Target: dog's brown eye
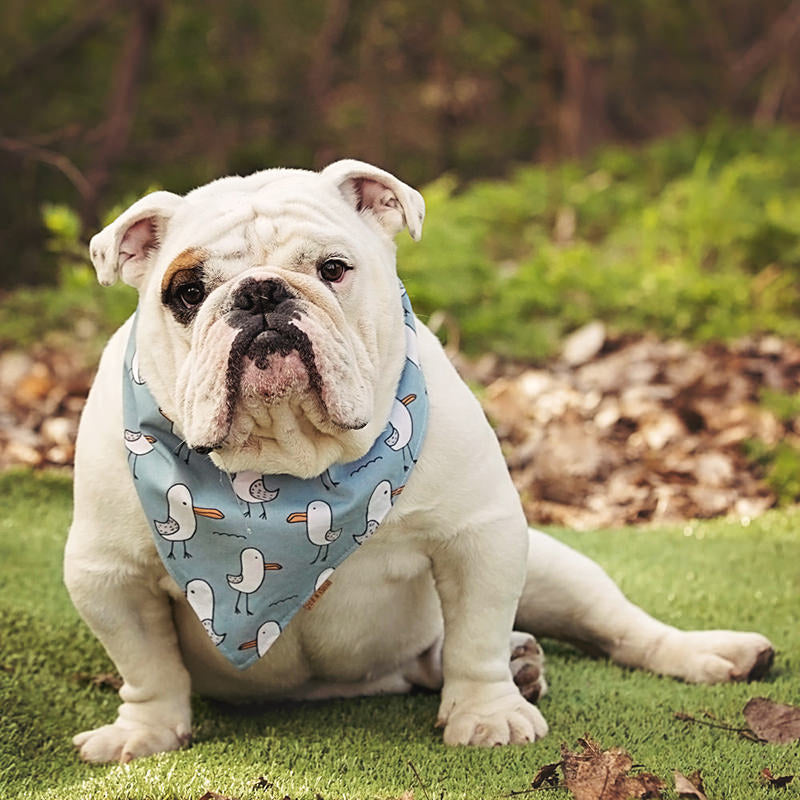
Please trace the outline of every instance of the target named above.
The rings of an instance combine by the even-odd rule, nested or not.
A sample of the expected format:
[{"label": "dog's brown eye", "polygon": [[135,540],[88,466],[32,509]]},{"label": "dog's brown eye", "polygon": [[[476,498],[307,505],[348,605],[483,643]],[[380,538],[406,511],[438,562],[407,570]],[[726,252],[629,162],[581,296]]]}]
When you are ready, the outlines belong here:
[{"label": "dog's brown eye", "polygon": [[345,262],[339,259],[329,259],[322,264],[319,268],[320,277],[327,282],[332,283],[337,283],[342,280],[346,272],[353,268],[348,266]]},{"label": "dog's brown eye", "polygon": [[[191,251],[187,251],[173,262],[162,280],[162,289],[161,296],[162,302],[169,310],[178,323],[186,326],[191,322],[209,293],[206,287],[206,280],[203,263],[197,260],[197,255]],[[188,263],[194,266],[184,266]]]},{"label": "dog's brown eye", "polygon": [[198,282],[193,282],[180,285],[176,290],[175,294],[186,309],[192,309],[201,303],[205,296],[205,290],[202,283]]}]

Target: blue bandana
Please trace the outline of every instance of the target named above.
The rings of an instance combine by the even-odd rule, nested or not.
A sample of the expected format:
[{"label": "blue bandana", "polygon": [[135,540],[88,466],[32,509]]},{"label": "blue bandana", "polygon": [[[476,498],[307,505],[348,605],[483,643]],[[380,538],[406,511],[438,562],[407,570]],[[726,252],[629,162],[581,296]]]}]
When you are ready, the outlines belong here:
[{"label": "blue bandana", "polygon": [[241,670],[263,656],[300,608],[310,609],[331,583],[336,566],[372,536],[392,507],[393,498],[402,491],[418,456],[424,438],[428,412],[427,392],[417,356],[414,317],[408,298],[401,286],[407,339],[407,357],[386,428],[366,455],[350,464],[334,464],[319,477],[306,480],[287,475],[264,475],[250,471],[230,474],[218,469],[207,455],[191,451],[159,409],[139,371],[135,343],[135,321],[127,347],[123,380],[124,440],[135,485],[165,567],[180,586],[215,646]]}]

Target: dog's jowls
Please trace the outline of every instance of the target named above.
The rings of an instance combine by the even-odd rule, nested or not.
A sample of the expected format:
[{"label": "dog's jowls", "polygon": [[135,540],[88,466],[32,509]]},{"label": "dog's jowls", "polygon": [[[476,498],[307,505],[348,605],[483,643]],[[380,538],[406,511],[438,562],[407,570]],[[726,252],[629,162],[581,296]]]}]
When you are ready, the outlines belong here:
[{"label": "dog's jowls", "polygon": [[[564,638],[621,663],[694,682],[720,682],[757,676],[769,666],[773,647],[759,634],[722,631],[684,632],[657,621],[629,602],[596,564],[540,532],[529,530],[495,438],[478,404],[453,369],[434,336],[418,321],[418,355],[429,395],[428,431],[416,466],[379,531],[339,566],[329,589],[310,610],[301,609],[261,660],[241,672],[223,658],[156,552],[152,523],[139,504],[122,439],[122,364],[130,321],[109,341],[82,417],[76,458],[75,515],[66,550],[65,581],[78,610],[102,642],[124,680],[117,720],[74,737],[83,758],[92,761],[124,760],[181,747],[191,737],[190,691],[230,700],[337,697],[408,691],[414,684],[442,690],[438,717],[446,743],[485,745],[531,742],[548,732],[540,711],[520,694],[535,698],[544,690],[537,645],[523,632]],[[316,479],[332,464],[354,461],[369,451],[389,420],[406,354],[405,326],[398,290],[393,239],[404,227],[418,240],[424,214],[422,196],[393,176],[365,163],[342,160],[317,173],[278,169],[218,180],[184,197],[161,191],[142,198],[92,240],[91,255],[102,284],[122,279],[140,291],[135,365],[162,410],[191,448],[209,455],[220,470]]]}]

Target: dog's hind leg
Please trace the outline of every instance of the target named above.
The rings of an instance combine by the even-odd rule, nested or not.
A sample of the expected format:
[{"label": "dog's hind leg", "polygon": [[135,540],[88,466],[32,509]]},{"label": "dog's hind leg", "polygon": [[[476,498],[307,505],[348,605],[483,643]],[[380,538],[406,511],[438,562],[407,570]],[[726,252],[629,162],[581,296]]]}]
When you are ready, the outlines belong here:
[{"label": "dog's hind leg", "polygon": [[603,569],[590,559],[539,531],[531,530],[527,576],[514,627],[539,635],[570,641],[588,652],[606,654],[616,662],[697,683],[711,683],[760,678],[770,667],[774,654],[771,642],[759,634],[728,631],[682,631],[655,619],[627,599]]},{"label": "dog's hind leg", "polygon": [[527,633],[517,631],[513,631],[511,635],[511,650],[510,667],[513,679],[523,696],[530,702],[535,703],[544,696],[548,689],[544,674],[544,654],[541,647],[533,636]]},{"label": "dog's hind leg", "polygon": [[[383,694],[403,694],[417,688],[439,691],[443,683],[442,660],[442,637],[440,637],[421,654],[391,673],[359,682],[329,682],[313,681],[292,693],[291,698],[298,700],[316,700],[368,696]],[[547,686],[544,676],[544,654],[533,636],[527,633],[515,631],[511,634],[509,653],[511,674],[521,693],[529,702],[535,703],[547,692]]]}]

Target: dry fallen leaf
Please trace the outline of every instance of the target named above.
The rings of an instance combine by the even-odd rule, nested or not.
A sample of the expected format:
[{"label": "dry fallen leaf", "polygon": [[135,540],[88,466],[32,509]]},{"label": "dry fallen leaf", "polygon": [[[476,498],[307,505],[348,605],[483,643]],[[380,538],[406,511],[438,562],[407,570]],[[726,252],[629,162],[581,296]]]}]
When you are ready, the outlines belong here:
[{"label": "dry fallen leaf", "polygon": [[641,784],[645,792],[640,796],[643,798],[661,798],[663,790],[666,786],[665,782],[652,773],[638,773],[635,777]]},{"label": "dry fallen leaf", "polygon": [[748,701],[743,712],[749,726],[763,741],[780,744],[800,740],[800,708],[790,705],[780,704],[763,697],[757,697]]},{"label": "dry fallen leaf", "polygon": [[103,673],[92,676],[91,683],[95,686],[102,688],[107,687],[115,690],[119,690],[123,683],[123,679],[115,673]]},{"label": "dry fallen leaf", "polygon": [[764,768],[760,774],[760,778],[763,783],[774,788],[784,788],[797,776],[793,775],[781,776],[777,777],[773,776],[769,768]]},{"label": "dry fallen leaf", "polygon": [[562,766],[565,777],[565,784],[576,800],[631,800],[631,798],[660,798],[664,783],[655,776],[648,773],[632,776],[626,774],[633,765],[633,760],[627,752],[619,748],[603,751],[598,743],[587,736],[577,741],[584,749],[579,753],[574,753],[562,744]]},{"label": "dry fallen leaf", "polygon": [[676,770],[674,773],[675,789],[677,794],[681,797],[695,798],[697,800],[709,800],[705,794],[701,777],[699,771],[693,772],[688,778]]},{"label": "dry fallen leaf", "polygon": [[558,784],[557,770],[561,766],[562,762],[557,762],[555,763],[547,764],[541,767],[532,781],[532,788],[539,788],[542,784],[546,783],[550,786],[554,786]]},{"label": "dry fallen leaf", "polygon": [[115,673],[101,673],[93,675],[87,673],[79,672],[74,674],[72,678],[82,683],[88,683],[99,688],[109,688],[115,691],[120,689],[123,683],[122,677]]},{"label": "dry fallen leaf", "polygon": [[219,794],[213,791],[208,791],[198,799],[201,800],[237,800],[229,796]]}]

